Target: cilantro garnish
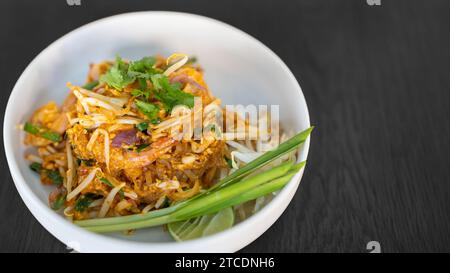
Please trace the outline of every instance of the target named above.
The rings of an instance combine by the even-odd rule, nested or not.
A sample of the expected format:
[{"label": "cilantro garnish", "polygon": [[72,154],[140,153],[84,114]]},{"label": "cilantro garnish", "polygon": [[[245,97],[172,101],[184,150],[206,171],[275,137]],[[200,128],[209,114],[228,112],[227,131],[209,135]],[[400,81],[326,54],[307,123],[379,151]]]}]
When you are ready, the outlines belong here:
[{"label": "cilantro garnish", "polygon": [[151,80],[155,88],[158,92],[154,93],[156,98],[164,104],[167,111],[170,112],[174,106],[179,105],[185,105],[191,108],[194,106],[194,96],[191,94],[183,92],[180,88],[180,84],[178,83],[171,84],[166,76],[160,74],[151,76]]},{"label": "cilantro garnish", "polygon": [[135,77],[128,74],[128,72],[129,64],[126,63],[118,56],[117,55],[115,64],[103,75],[100,78],[100,82],[105,83],[119,90],[121,90],[128,85],[134,82],[135,81]]},{"label": "cilantro garnish", "polygon": [[156,117],[159,111],[159,107],[157,105],[139,100],[136,100],[135,103],[139,110],[145,115],[149,118],[152,119]]},{"label": "cilantro garnish", "polygon": [[[130,94],[136,97],[146,98],[144,100],[136,100],[136,104],[140,111],[151,119],[155,118],[159,110],[159,107],[147,101],[152,93],[156,99],[163,103],[165,109],[170,112],[175,105],[185,105],[191,108],[194,106],[194,95],[183,92],[179,83],[170,83],[169,78],[162,74],[161,70],[154,67],[156,60],[154,57],[145,57],[137,61],[127,63],[117,56],[114,64],[105,74],[100,77],[100,82],[105,83],[114,88],[120,90],[136,81],[139,83],[139,89],[133,89]],[[148,88],[147,80],[151,80],[153,88]]]},{"label": "cilantro garnish", "polygon": [[142,132],[143,131],[147,130],[148,128],[148,123],[146,122],[142,122],[138,124],[137,123],[136,127],[138,130]]}]

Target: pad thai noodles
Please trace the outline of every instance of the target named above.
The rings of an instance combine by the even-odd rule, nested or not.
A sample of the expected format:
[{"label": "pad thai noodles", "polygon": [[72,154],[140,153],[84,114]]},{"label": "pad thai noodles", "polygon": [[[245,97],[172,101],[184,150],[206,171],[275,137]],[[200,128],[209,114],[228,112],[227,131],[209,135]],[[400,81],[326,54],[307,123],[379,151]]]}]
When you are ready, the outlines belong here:
[{"label": "pad thai noodles", "polygon": [[[38,173],[43,184],[55,186],[48,198],[51,209],[63,211],[64,215],[73,220],[81,220],[141,214],[164,208],[188,199],[210,188],[219,180],[229,175],[263,154],[264,150],[257,139],[237,139],[216,137],[225,126],[214,121],[215,111],[219,111],[224,116],[236,115],[227,111],[221,105],[221,99],[215,97],[204,80],[203,70],[194,59],[182,54],[174,54],[167,58],[161,56],[145,57],[136,61],[128,61],[118,57],[114,60],[90,65],[86,83],[80,86],[68,83],[68,96],[60,107],[52,101],[36,110],[28,121],[22,125],[26,134],[24,143],[37,148],[25,155],[32,169]],[[190,122],[194,120],[193,110],[197,99],[203,106],[201,115],[204,129],[208,126],[210,134],[202,134],[200,138],[186,137],[181,132],[186,121]],[[236,215],[241,219],[256,211],[270,198],[270,194],[235,206]],[[268,141],[270,147],[275,148],[288,137],[282,133],[281,138]],[[278,164],[295,158],[295,150],[278,159]],[[237,116],[237,121],[231,127],[241,121],[245,124],[246,133],[251,126],[245,118]]]}]

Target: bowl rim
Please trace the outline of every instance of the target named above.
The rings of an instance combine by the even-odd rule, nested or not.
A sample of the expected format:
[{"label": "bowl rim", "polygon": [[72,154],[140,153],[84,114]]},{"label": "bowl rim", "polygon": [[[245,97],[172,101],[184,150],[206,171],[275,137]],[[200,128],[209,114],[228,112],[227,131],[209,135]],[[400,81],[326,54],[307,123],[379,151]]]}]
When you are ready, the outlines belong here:
[{"label": "bowl rim", "polygon": [[[126,17],[159,15],[168,16],[180,16],[204,21],[208,23],[217,24],[232,31],[240,34],[251,40],[259,46],[277,62],[293,83],[305,105],[306,114],[303,118],[309,128],[310,124],[309,110],[302,90],[294,75],[283,61],[270,49],[257,39],[245,32],[231,25],[209,17],[190,13],[167,11],[137,11],[105,17],[85,24],[69,32],[50,44],[43,50],[29,63],[16,82],[10,95],[6,108],[3,127],[5,153],[12,178],[21,198],[33,215],[43,227],[64,244],[78,251],[85,252],[196,252],[235,252],[248,245],[264,233],[278,219],[288,206],[296,192],[304,170],[296,174],[286,186],[265,206],[261,210],[244,221],[239,223],[231,228],[211,236],[183,242],[140,242],[120,239],[94,233],[77,226],[63,218],[52,210],[34,194],[22,175],[13,151],[10,135],[15,126],[11,121],[13,113],[12,102],[20,94],[18,90],[21,82],[32,69],[35,63],[48,51],[60,44],[73,35],[97,24]],[[310,143],[309,136],[302,147],[305,161],[308,155]],[[254,231],[246,236],[242,236],[239,231],[252,229]],[[240,238],[233,242],[228,238]],[[71,237],[78,240],[70,240]]]}]

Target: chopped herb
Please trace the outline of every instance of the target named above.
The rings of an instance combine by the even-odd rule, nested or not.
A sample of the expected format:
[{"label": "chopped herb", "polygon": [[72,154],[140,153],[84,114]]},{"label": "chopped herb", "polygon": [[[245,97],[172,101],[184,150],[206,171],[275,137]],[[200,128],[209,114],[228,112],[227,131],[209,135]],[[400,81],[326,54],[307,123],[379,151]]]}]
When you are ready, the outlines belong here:
[{"label": "chopped herb", "polygon": [[153,85],[156,90],[160,90],[162,89],[162,85],[160,83],[160,79],[165,76],[161,74],[155,74],[157,75],[152,75],[150,78]]},{"label": "chopped herb", "polygon": [[[150,79],[156,92],[155,93],[155,98],[161,101],[164,105],[167,111],[170,112],[173,107],[177,105],[185,105],[192,108],[194,104],[194,96],[191,94],[183,92],[180,88],[181,84],[177,83],[171,84],[167,76],[161,74],[162,71],[153,67],[156,62],[155,57],[145,57],[140,60],[128,63],[127,63],[117,56],[114,64],[105,74],[100,77],[100,82],[105,83],[118,90],[121,90],[125,87],[133,83],[137,80],[139,83],[140,89],[134,89],[131,93],[135,97],[144,96],[147,100],[150,95],[150,89],[148,91],[147,80]],[[154,118],[157,107],[153,105],[152,109],[147,109],[149,108],[142,103],[148,103],[142,101],[141,106],[137,106],[144,114],[150,118]],[[195,58],[190,58],[191,62],[195,61]]]},{"label": "chopped herb", "polygon": [[154,68],[153,67],[156,61],[155,57],[145,57],[140,60],[127,63],[117,56],[114,64],[105,74],[100,77],[100,82],[105,83],[113,87],[118,90],[121,90],[128,85],[138,80],[142,90],[146,90],[147,86],[146,79],[150,78],[151,75],[162,72],[158,69]]},{"label": "chopped herb", "polygon": [[144,131],[148,129],[148,124],[147,122],[144,122],[137,124],[136,127],[139,131]]},{"label": "chopped herb", "polygon": [[95,197],[98,197],[94,194],[85,194],[87,195],[83,195],[76,201],[74,209],[79,212],[82,212],[86,210],[89,206],[95,199]]},{"label": "chopped herb", "polygon": [[158,124],[162,121],[158,118],[155,118],[150,121],[152,124]]},{"label": "chopped herb", "polygon": [[43,138],[47,139],[54,142],[58,142],[62,141],[62,139],[61,135],[55,132],[50,131],[46,131],[45,129],[38,125],[32,124],[28,122],[26,122],[24,126],[24,131],[25,131],[31,134],[36,135]]},{"label": "chopped herb", "polygon": [[61,185],[63,183],[63,179],[59,172],[60,171],[54,170],[45,170],[47,177],[49,177],[54,185]]},{"label": "chopped herb", "polygon": [[35,162],[33,162],[30,166],[29,165],[30,169],[38,173],[40,173],[40,172],[42,169],[42,164]]},{"label": "chopped herb", "polygon": [[132,62],[129,66],[128,71],[128,75],[134,77],[143,78],[147,78],[151,75],[157,73],[157,72],[153,67],[156,61],[157,60],[153,57],[145,57],[140,60]]},{"label": "chopped herb", "polygon": [[142,90],[146,90],[148,86],[147,87],[147,83],[146,79],[142,78],[138,78],[139,85]]},{"label": "chopped herb", "polygon": [[140,152],[144,149],[150,145],[146,143],[144,144],[142,144],[137,146],[137,150],[135,151]]},{"label": "chopped herb", "polygon": [[150,92],[148,91],[143,91],[138,89],[134,89],[131,91],[131,95],[138,97],[139,96],[143,96],[148,99],[149,95],[150,97]]},{"label": "chopped herb", "polygon": [[191,108],[194,106],[194,96],[191,94],[183,92],[180,88],[180,84],[178,83],[170,84],[168,77],[161,74],[151,76],[151,80],[155,89],[159,92],[155,92],[155,97],[162,102],[165,106],[167,111],[170,112],[174,106],[179,105],[185,105]]},{"label": "chopped herb", "polygon": [[114,64],[105,74],[100,77],[100,81],[101,83],[105,83],[114,88],[118,90],[121,90],[128,85],[134,82],[135,81],[135,77],[131,76],[128,74],[129,64],[128,64],[122,60],[119,56],[116,57],[116,61]]},{"label": "chopped herb", "polygon": [[93,82],[86,83],[86,84],[81,87],[88,90],[91,90],[99,84],[99,81],[91,81]]},{"label": "chopped herb", "polygon": [[54,210],[59,210],[64,204],[66,199],[66,195],[59,195],[55,201],[54,201],[52,205],[51,203],[51,208]]},{"label": "chopped herb", "polygon": [[156,117],[159,111],[159,107],[154,104],[146,102],[140,100],[136,100],[135,103],[138,109],[145,115],[149,118],[152,119]]}]

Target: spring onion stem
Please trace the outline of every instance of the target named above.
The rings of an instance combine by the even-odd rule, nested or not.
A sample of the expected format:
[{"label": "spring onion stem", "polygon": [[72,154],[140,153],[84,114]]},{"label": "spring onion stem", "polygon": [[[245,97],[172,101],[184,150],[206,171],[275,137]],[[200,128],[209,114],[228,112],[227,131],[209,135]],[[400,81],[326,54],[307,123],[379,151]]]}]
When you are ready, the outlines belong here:
[{"label": "spring onion stem", "polygon": [[[184,213],[175,213],[145,220],[111,225],[94,226],[86,227],[88,230],[96,232],[111,232],[125,230],[151,227],[189,219],[204,215],[213,213],[225,208],[239,204],[263,196],[280,189],[296,174],[299,167],[303,167],[305,162],[295,165],[283,163],[283,170],[279,169],[275,171],[279,174],[282,173],[285,174],[261,185],[255,182],[267,181],[267,178],[262,178],[263,176],[256,176],[243,180],[242,183],[246,183],[245,188],[251,184],[256,186],[242,193],[237,194],[230,198],[229,195],[224,194],[219,198],[214,198],[207,196],[209,201],[207,202],[203,199],[199,199],[194,203],[185,207],[184,209]],[[276,177],[275,172],[270,175],[271,178]],[[286,170],[286,165],[291,167],[287,168],[287,172],[280,172]],[[241,186],[241,183],[240,183],[235,186]],[[261,173],[266,174],[267,172]]]},{"label": "spring onion stem", "polygon": [[[232,174],[218,182],[217,184],[206,191],[187,200],[175,204],[169,207],[149,212],[145,214],[139,214],[126,216],[97,219],[92,219],[77,221],[74,222],[80,226],[85,227],[119,225],[123,224],[147,221],[165,216],[180,211],[186,206],[218,191],[228,185],[230,186],[241,180],[245,176],[255,171],[276,159],[298,148],[298,146],[305,141],[313,129],[313,127],[311,127],[296,135],[287,141],[282,143],[275,149],[264,154],[236,171]],[[299,169],[303,167],[298,164],[291,167]]]},{"label": "spring onion stem", "polygon": [[189,215],[197,214],[197,212],[223,201],[229,200],[257,186],[279,177],[280,177],[287,173],[292,166],[293,166],[293,162],[286,162],[274,168],[264,172],[258,174],[249,178],[245,178],[240,182],[229,186],[210,194],[196,200],[187,206],[171,214],[171,216],[177,219],[185,219]]}]

